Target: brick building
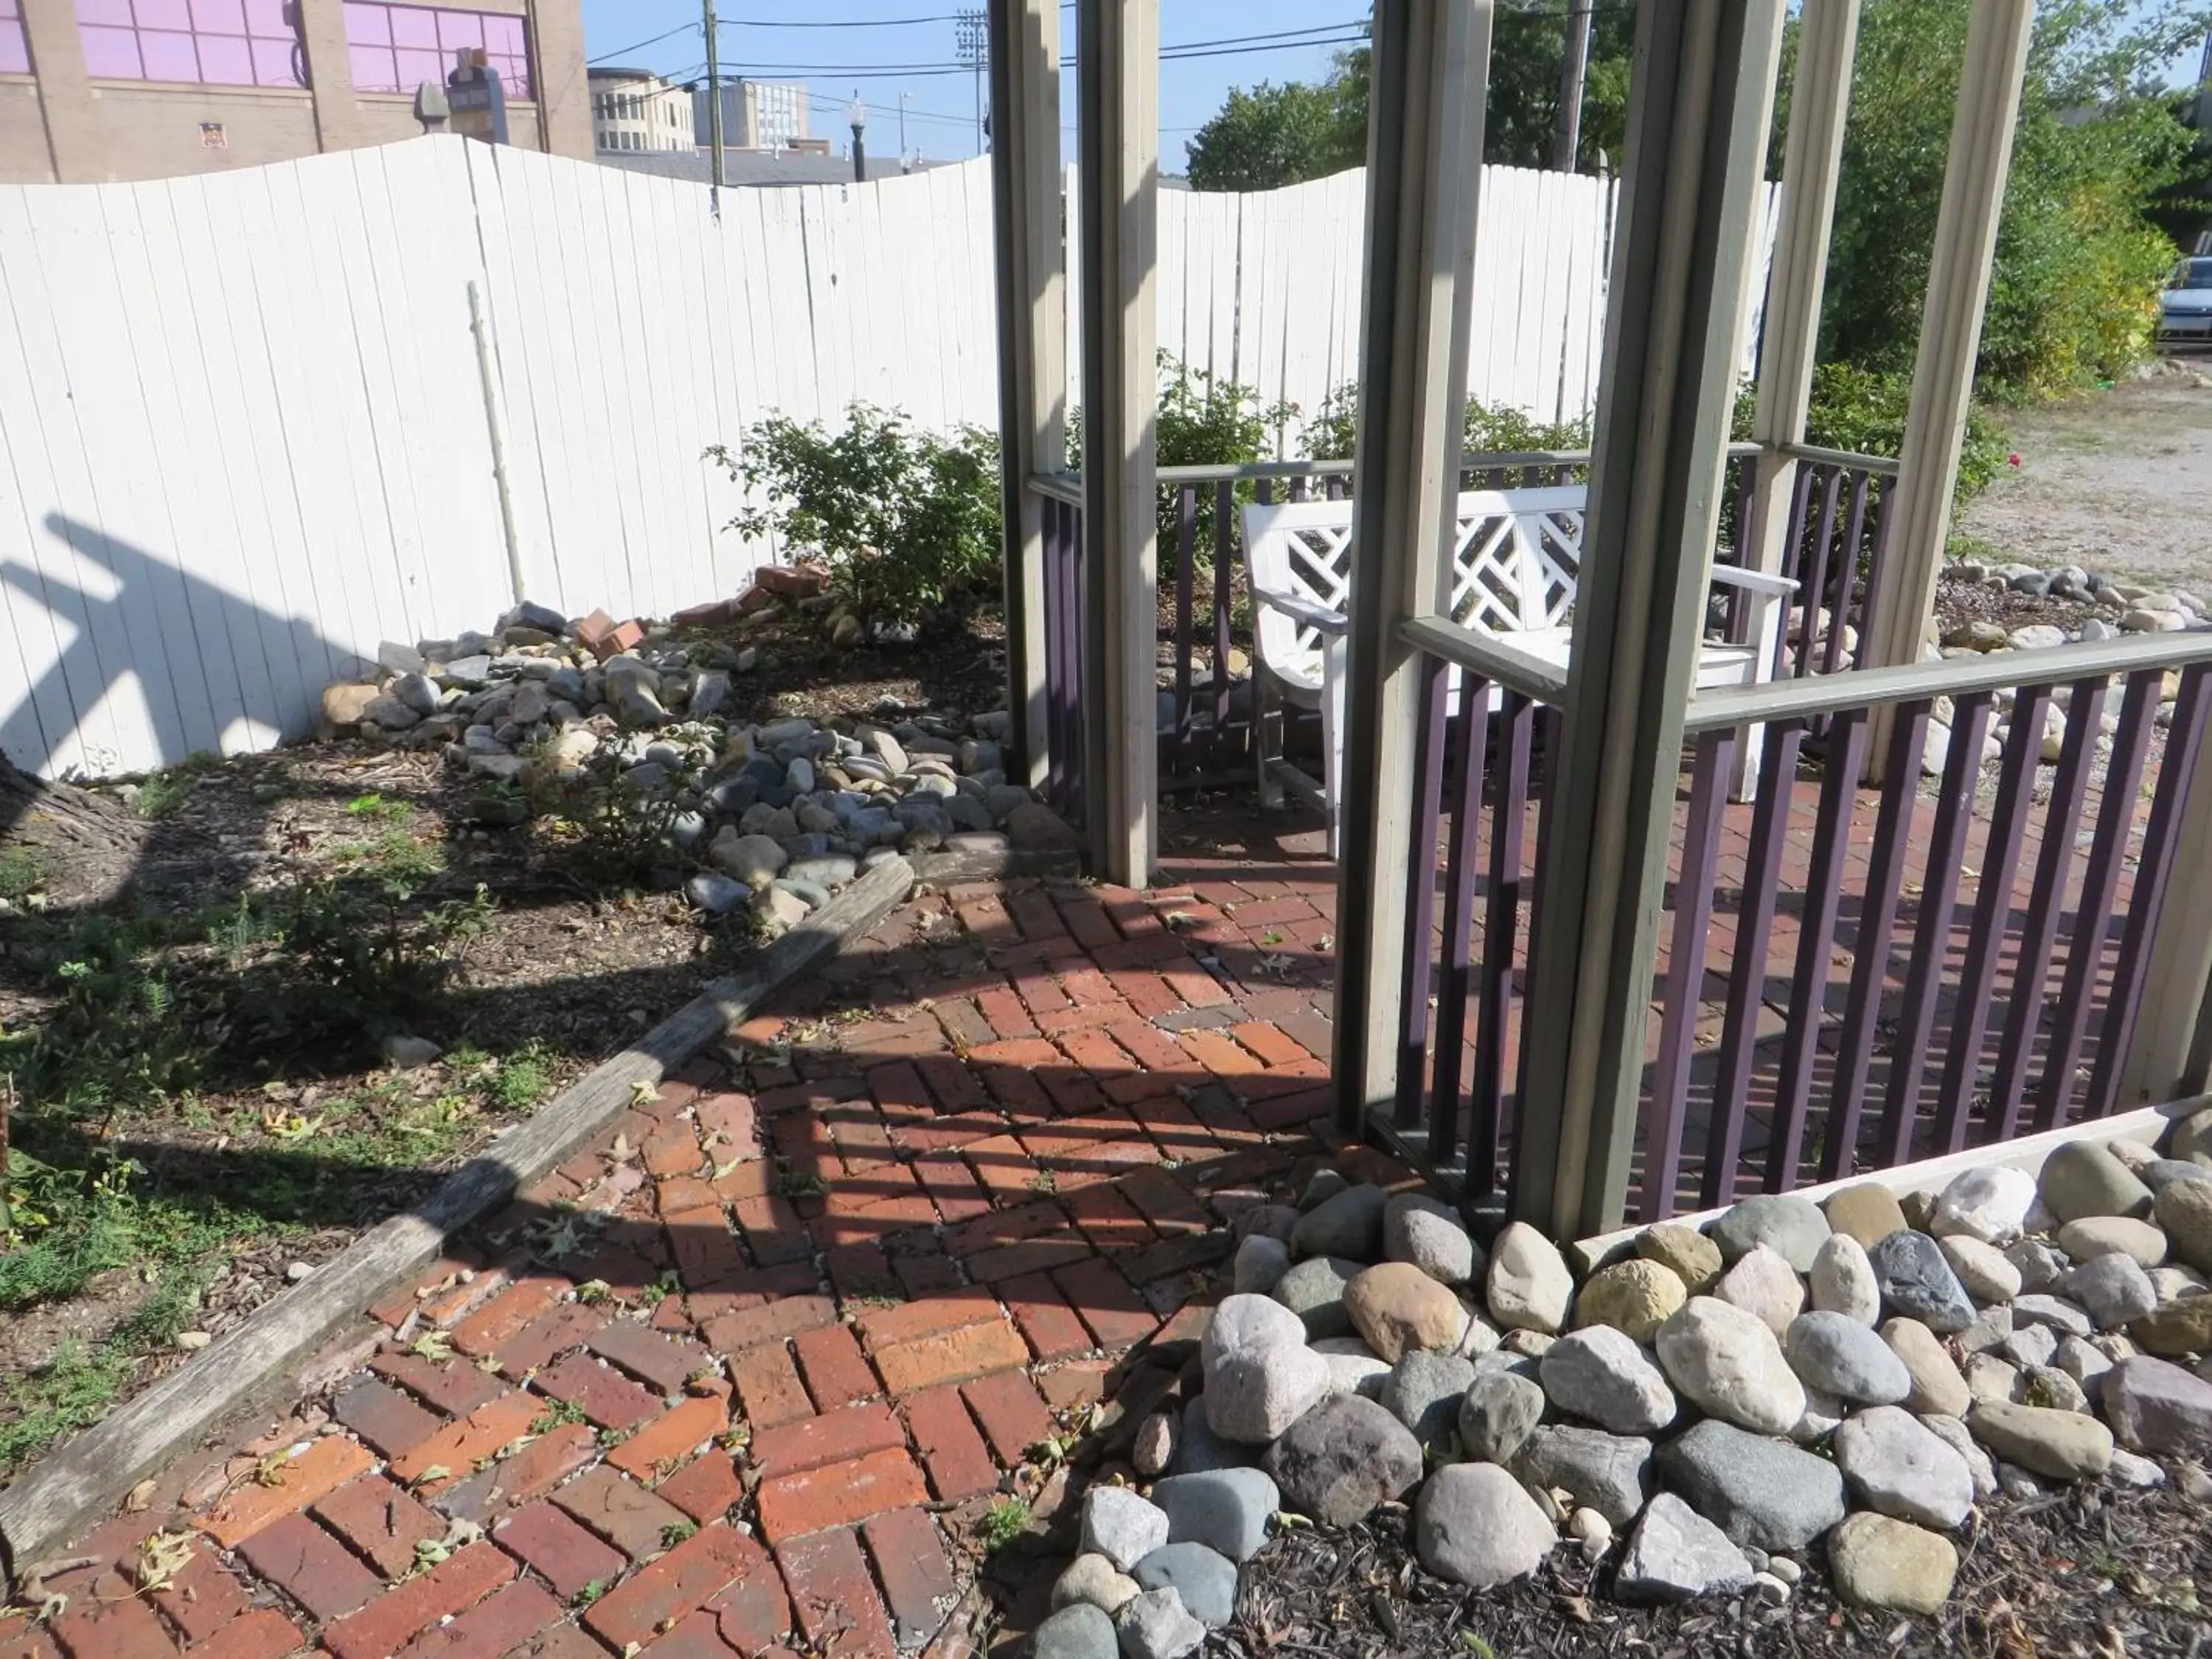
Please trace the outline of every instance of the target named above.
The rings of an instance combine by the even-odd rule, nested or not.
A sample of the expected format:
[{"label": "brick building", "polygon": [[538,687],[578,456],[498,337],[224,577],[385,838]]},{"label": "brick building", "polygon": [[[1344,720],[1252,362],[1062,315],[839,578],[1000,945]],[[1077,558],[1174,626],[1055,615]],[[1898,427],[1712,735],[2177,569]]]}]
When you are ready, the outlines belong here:
[{"label": "brick building", "polygon": [[399,140],[420,133],[414,99],[422,82],[443,82],[461,49],[481,49],[507,89],[510,143],[587,158],[592,140],[580,0],[467,0],[467,4],[393,0],[0,0],[0,183],[127,181],[264,164],[314,153]]}]

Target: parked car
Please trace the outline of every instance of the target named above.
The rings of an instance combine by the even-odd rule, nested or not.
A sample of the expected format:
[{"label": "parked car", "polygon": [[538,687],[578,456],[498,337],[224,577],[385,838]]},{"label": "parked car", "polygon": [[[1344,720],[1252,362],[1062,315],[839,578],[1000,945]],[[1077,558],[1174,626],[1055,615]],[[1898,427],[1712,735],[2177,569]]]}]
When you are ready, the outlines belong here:
[{"label": "parked car", "polygon": [[2161,296],[2161,319],[2159,337],[2161,343],[2197,342],[2212,344],[2212,257],[2200,256],[2181,259]]}]

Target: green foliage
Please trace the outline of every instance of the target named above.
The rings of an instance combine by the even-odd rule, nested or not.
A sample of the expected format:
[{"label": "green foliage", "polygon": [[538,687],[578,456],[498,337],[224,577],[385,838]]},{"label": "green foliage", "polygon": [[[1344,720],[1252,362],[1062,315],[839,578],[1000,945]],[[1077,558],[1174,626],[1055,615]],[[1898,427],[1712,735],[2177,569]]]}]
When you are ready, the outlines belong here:
[{"label": "green foliage", "polygon": [[[1222,109],[1196,131],[1189,141],[1188,172],[1194,190],[1239,191],[1272,189],[1319,177],[1358,162],[1343,159],[1339,101],[1332,86],[1293,82],[1278,85],[1263,81],[1249,92],[1232,88]],[[1364,145],[1364,98],[1360,140]]]},{"label": "green foliage", "polygon": [[[1911,376],[1905,374],[1877,374],[1846,364],[1822,364],[1815,369],[1808,415],[1808,442],[1818,446],[1868,454],[1894,456],[1901,450],[1910,398]],[[1977,406],[1970,414],[1961,456],[1954,505],[1961,507],[1981,493],[2007,463],[2007,439],[1986,410]]]},{"label": "green foliage", "polygon": [[564,778],[543,770],[529,793],[529,811],[540,832],[562,844],[562,862],[593,884],[623,888],[642,885],[652,870],[672,864],[667,839],[682,805],[672,793],[641,789],[620,771],[586,767]]},{"label": "green foliage", "polygon": [[507,1113],[525,1111],[535,1107],[552,1087],[556,1071],[553,1052],[540,1040],[533,1039],[497,1062],[488,1081],[486,1092],[491,1105]]},{"label": "green foliage", "polygon": [[73,1337],[46,1363],[0,1381],[0,1474],[9,1474],[52,1444],[99,1419],[134,1374],[145,1351],[167,1344],[186,1325],[211,1268],[202,1264],[167,1268],[156,1278],[153,1291],[137,1310],[100,1340],[90,1345]]},{"label": "green foliage", "polygon": [[0,854],[0,900],[19,901],[39,890],[47,879],[48,871],[46,859],[35,848],[12,848]]},{"label": "green foliage", "polygon": [[1019,1497],[1006,1497],[995,1501],[976,1522],[976,1532],[987,1553],[994,1553],[1010,1544],[1024,1532],[1030,1519],[1030,1506]]},{"label": "green foliage", "polygon": [[[1590,443],[1590,421],[1587,418],[1556,422],[1540,422],[1518,409],[1469,399],[1465,410],[1463,448],[1468,453],[1486,454],[1585,449]],[[1307,453],[1316,459],[1351,459],[1355,452],[1358,432],[1358,384],[1350,381],[1332,390],[1305,430]]]},{"label": "green foliage", "polygon": [[951,437],[915,428],[903,414],[855,402],[839,431],[772,416],[746,431],[740,453],[716,445],[705,454],[726,467],[756,502],[732,520],[729,527],[749,538],[773,532],[790,544],[819,550],[833,591],[866,617],[914,623],[996,571],[1001,551],[999,460],[996,435],[969,426]]},{"label": "green foliage", "polygon": [[413,807],[405,801],[388,799],[375,792],[370,792],[349,800],[345,810],[351,816],[380,819],[404,820],[412,816]]}]

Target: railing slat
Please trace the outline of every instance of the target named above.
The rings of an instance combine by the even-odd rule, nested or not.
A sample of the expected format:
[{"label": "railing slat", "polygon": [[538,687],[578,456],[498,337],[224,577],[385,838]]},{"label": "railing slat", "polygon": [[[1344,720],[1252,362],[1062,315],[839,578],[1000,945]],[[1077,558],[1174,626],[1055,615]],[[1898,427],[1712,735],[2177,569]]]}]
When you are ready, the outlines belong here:
[{"label": "railing slat", "polygon": [[1919,914],[1899,1017],[1893,1033],[1878,1149],[1885,1167],[1910,1162],[1937,994],[1942,982],[1953,927],[1953,916],[1991,707],[1991,695],[1984,693],[1960,699],[1954,706],[1936,816],[1923,875]]},{"label": "railing slat", "polygon": [[1645,1135],[1644,1171],[1638,1206],[1640,1220],[1650,1223],[1674,1214],[1685,1128],[1689,1076],[1711,916],[1713,886],[1733,733],[1718,732],[1705,735],[1697,744],[1674,902],[1674,926],[1665,985],[1662,1030]]},{"label": "railing slat", "polygon": [[1443,967],[1439,981],[1434,1068],[1429,1113],[1429,1155],[1433,1162],[1448,1162],[1457,1152],[1462,1052],[1470,994],[1470,961],[1487,734],[1488,686],[1476,677],[1462,675],[1459,706],[1462,739],[1456,791],[1451,801],[1453,820],[1447,872],[1443,934]]},{"label": "railing slat", "polygon": [[1395,1127],[1403,1130],[1419,1126],[1419,1105],[1427,1069],[1430,974],[1433,961],[1437,842],[1447,736],[1447,667],[1438,658],[1423,654],[1417,668],[1417,707],[1421,710],[1416,757],[1419,796],[1407,870],[1407,941],[1401,981],[1401,1030],[1395,1103]]},{"label": "railing slat", "polygon": [[2162,687],[2162,673],[2151,669],[2129,678],[2100,794],[2098,819],[2068,945],[2068,957],[2057,1009],[2058,1017],[2037,1092],[2036,1125],[2040,1131],[2065,1122],[2075,1086],[2075,1074],[2091,1013],[2090,1001],[2106,947],[2112,903],[2134,818],[2141,777]]},{"label": "railing slat", "polygon": [[[1534,983],[1537,964],[1536,941],[1540,934],[1546,887],[1540,850],[1549,839],[1565,712],[1556,706],[1545,705],[1536,718],[1541,722],[1544,759],[1537,829],[1538,857],[1529,880],[1529,917],[1527,954],[1520,971],[1522,985]],[[1526,1097],[1532,1047],[1527,1025],[1526,999],[1521,1005],[1516,1037],[1518,1065],[1514,1067],[1514,1098],[1516,1115]],[[1516,1199],[1519,1170],[1518,1160],[1507,1161],[1509,1206]],[[1513,805],[1510,822],[1517,827],[1525,815],[1525,791]],[[1505,1114],[1501,1102],[1498,1114],[1500,1152],[1506,1133]],[[1501,1081],[1507,1068],[1501,1041],[1495,1070]],[[1513,870],[1520,870],[1517,846]]]},{"label": "railing slat", "polygon": [[1944,1073],[1939,1087],[1934,1154],[1960,1152],[1966,1146],[1971,1107],[1976,1094],[1998,962],[2013,912],[2014,877],[2033,798],[2052,688],[2042,685],[2022,688],[2013,701],[2011,731],[2002,761],[1990,829],[1984,847],[1978,884],[1975,911],[1961,972]]},{"label": "railing slat", "polygon": [[1890,735],[1891,745],[1854,949],[1854,972],[1837,1060],[1836,1079],[1822,1159],[1822,1180],[1833,1181],[1850,1173],[1855,1166],[1857,1138],[1882,1000],[1906,854],[1915,817],[1916,787],[1923,757],[1929,705],[1924,699],[1900,706]]},{"label": "railing slat", "polygon": [[2199,665],[2184,672],[2173,708],[2160,775],[2130,894],[2124,933],[2100,1042],[2087,1108],[2092,1115],[2108,1115],[2114,1109],[2121,1067],[2132,1039],[2140,1008],[2148,948],[2160,916],[2174,859],[2176,829],[2194,783],[2209,693],[2212,693],[2212,671]]},{"label": "railing slat", "polygon": [[1866,710],[1847,708],[1835,714],[1829,732],[1801,920],[1799,947],[1788,1010],[1784,1047],[1777,1085],[1776,1115],[1763,1184],[1768,1192],[1782,1192],[1797,1184],[1820,1028],[1825,1019],[1829,968],[1842,891],[1843,866],[1866,738]]},{"label": "railing slat", "polygon": [[1176,613],[1174,628],[1175,742],[1179,748],[1189,744],[1192,729],[1193,626],[1194,569],[1195,548],[1196,486],[1186,484],[1176,487]]},{"label": "railing slat", "polygon": [[1494,1190],[1505,1084],[1505,1041],[1512,1010],[1516,946],[1534,708],[1527,699],[1509,690],[1500,692],[1500,759],[1489,794],[1491,839],[1488,889],[1485,915],[1468,1155],[1471,1188],[1484,1194]]},{"label": "railing slat", "polygon": [[[1830,469],[1820,483],[1820,504],[1814,526],[1810,551],[1809,580],[1802,580],[1796,601],[1803,612],[1803,632],[1799,650],[1797,672],[1801,677],[1808,672],[1819,645],[1818,613],[1826,604],[1826,590],[1830,556],[1835,538],[1837,507],[1844,473]],[[1841,618],[1831,609],[1829,635],[1832,641],[1841,627]],[[1811,467],[1801,468],[1801,481],[1809,487],[1814,481]]]},{"label": "railing slat", "polygon": [[[1838,672],[1844,659],[1844,631],[1846,625],[1855,629],[1857,637],[1850,659],[1853,668],[1863,665],[1867,647],[1863,605],[1858,602],[1857,568],[1870,501],[1872,475],[1860,471],[1854,475],[1851,502],[1841,556],[1836,562],[1835,592],[1830,603],[1832,626],[1820,672],[1832,675]],[[1863,592],[1873,592],[1870,583]]]},{"label": "railing slat", "polygon": [[1768,951],[1803,727],[1794,724],[1767,731],[1745,866],[1722,1042],[1717,1060],[1713,1096],[1699,1198],[1700,1207],[1717,1207],[1733,1200],[1748,1103],[1747,1093],[1765,989]]},{"label": "railing slat", "polygon": [[[1231,677],[1230,670],[1231,602],[1231,582],[1237,559],[1231,556],[1235,523],[1234,483],[1224,480],[1215,487],[1214,596],[1212,623],[1212,740],[1211,750],[1215,766],[1224,768],[1243,757],[1230,752]],[[1256,695],[1251,703],[1252,741],[1257,743]]]}]

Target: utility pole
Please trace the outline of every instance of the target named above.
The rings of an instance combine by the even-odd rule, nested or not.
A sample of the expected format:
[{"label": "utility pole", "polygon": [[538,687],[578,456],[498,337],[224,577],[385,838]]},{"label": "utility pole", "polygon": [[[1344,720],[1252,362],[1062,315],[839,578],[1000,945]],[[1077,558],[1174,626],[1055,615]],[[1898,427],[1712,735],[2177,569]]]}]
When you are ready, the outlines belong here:
[{"label": "utility pole", "polygon": [[911,94],[908,90],[901,90],[899,94],[899,155],[902,170],[906,170],[908,164],[908,153],[906,119],[908,101]]},{"label": "utility pole", "polygon": [[866,182],[864,131],[866,121],[866,106],[856,87],[848,112],[853,137],[852,154],[854,180],[856,184]]},{"label": "utility pole", "polygon": [[1593,0],[1571,0],[1568,12],[1565,55],[1553,167],[1554,171],[1571,172],[1577,170],[1580,123],[1593,15]]},{"label": "utility pole", "polygon": [[709,95],[708,125],[711,156],[711,186],[716,193],[712,205],[714,212],[719,216],[719,191],[726,184],[724,150],[723,114],[720,75],[714,0],[702,0],[704,37]]},{"label": "utility pole", "polygon": [[979,9],[966,9],[956,15],[956,44],[959,59],[973,70],[977,155],[984,154],[985,143],[981,76],[988,58],[988,30],[984,11]]}]

